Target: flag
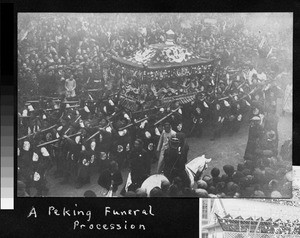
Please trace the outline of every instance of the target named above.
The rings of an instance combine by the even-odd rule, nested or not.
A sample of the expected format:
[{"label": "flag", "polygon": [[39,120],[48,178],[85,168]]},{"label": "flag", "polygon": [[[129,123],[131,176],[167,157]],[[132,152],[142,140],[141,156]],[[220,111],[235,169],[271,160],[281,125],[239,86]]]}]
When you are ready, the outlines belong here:
[{"label": "flag", "polygon": [[21,30],[19,34],[18,35],[18,41],[23,41],[27,36],[29,32],[28,30]]},{"label": "flag", "polygon": [[259,45],[259,48],[262,48],[266,40],[266,38],[264,36]]},{"label": "flag", "polygon": [[271,47],[270,51],[268,53],[266,58],[268,58],[272,52],[273,51],[273,47]]},{"label": "flag", "polygon": [[131,175],[131,173],[129,173],[128,176],[126,183],[125,189],[126,193],[128,191],[128,187],[132,184]]},{"label": "flag", "polygon": [[111,186],[106,195],[106,197],[113,197],[113,195],[112,186]]}]

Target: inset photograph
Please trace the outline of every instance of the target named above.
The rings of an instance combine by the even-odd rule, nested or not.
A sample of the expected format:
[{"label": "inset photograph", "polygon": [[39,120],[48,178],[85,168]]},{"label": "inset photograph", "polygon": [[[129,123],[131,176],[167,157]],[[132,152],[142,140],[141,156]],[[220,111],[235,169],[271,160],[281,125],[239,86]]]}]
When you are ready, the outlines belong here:
[{"label": "inset photograph", "polygon": [[300,211],[300,166],[293,166],[293,199],[208,199],[199,199],[200,203],[200,215],[199,219],[200,223],[200,238],[225,237],[249,238],[250,237],[300,237],[300,221],[299,217]]}]

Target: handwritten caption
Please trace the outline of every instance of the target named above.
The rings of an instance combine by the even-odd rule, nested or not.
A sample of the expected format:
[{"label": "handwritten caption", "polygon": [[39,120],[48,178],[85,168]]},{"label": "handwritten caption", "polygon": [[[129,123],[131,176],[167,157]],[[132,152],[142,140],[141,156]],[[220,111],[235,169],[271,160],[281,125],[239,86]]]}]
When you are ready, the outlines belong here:
[{"label": "handwritten caption", "polygon": [[[153,206],[149,205],[143,209],[135,209],[119,210],[109,206],[105,206],[103,211],[104,217],[111,221],[113,217],[123,217],[122,222],[116,223],[104,223],[97,221],[94,222],[97,218],[93,216],[93,212],[90,210],[79,209],[77,204],[75,204],[73,209],[69,209],[65,207],[59,208],[53,206],[49,206],[46,213],[50,217],[65,217],[74,218],[73,225],[73,230],[127,230],[146,230],[146,225],[141,223],[135,224],[131,223],[126,220],[127,217],[137,217],[139,218],[145,216],[150,217],[155,216],[153,210]],[[33,205],[26,218],[38,218],[39,212]]]}]

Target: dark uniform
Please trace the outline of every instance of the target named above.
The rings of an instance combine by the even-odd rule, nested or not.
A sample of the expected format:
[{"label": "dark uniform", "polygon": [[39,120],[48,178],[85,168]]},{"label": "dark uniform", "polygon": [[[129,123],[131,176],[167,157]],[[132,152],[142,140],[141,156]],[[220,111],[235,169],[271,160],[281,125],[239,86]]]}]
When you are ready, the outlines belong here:
[{"label": "dark uniform", "polygon": [[281,96],[282,92],[281,91],[278,87],[274,85],[270,85],[268,89],[265,92],[265,98],[266,110],[269,112],[273,112],[273,113],[277,111],[277,99]]},{"label": "dark uniform", "polygon": [[36,196],[44,195],[48,192],[48,188],[46,186],[46,173],[49,168],[50,163],[49,156],[50,156],[48,152],[45,147],[42,147],[39,151],[33,152],[32,161],[32,169],[31,174],[32,186],[36,188],[37,192]]},{"label": "dark uniform", "polygon": [[276,136],[274,131],[266,131],[257,141],[257,143],[255,153],[256,160],[265,158],[276,157],[278,153],[277,145]]},{"label": "dark uniform", "polygon": [[118,168],[117,163],[112,162],[109,168],[104,170],[100,175],[98,180],[98,184],[104,188],[108,190],[112,187],[112,191],[115,192],[117,191],[119,184],[120,186],[123,182],[122,174]]},{"label": "dark uniform", "polygon": [[109,155],[111,150],[112,144],[112,135],[110,131],[109,133],[109,129],[101,131],[100,132],[96,137],[96,145],[97,159],[96,164],[97,162],[98,170],[101,171],[102,171],[108,168],[109,160],[110,162],[110,157]]},{"label": "dark uniform", "polygon": [[228,118],[228,131],[230,136],[234,135],[233,134],[238,132],[241,126],[242,122],[244,118],[244,112],[242,109],[241,104],[239,101],[233,100],[231,102],[230,114]]},{"label": "dark uniform", "polygon": [[[58,148],[57,144],[50,144],[45,146],[50,155],[50,161],[51,167],[57,164],[56,163],[57,158],[56,158],[58,154]],[[54,140],[56,136],[55,134],[55,130],[50,130],[52,131],[47,132],[44,137],[43,139],[47,142]]]},{"label": "dark uniform", "polygon": [[[173,113],[168,119],[171,125],[172,129],[176,132],[182,132],[183,128],[182,115],[182,109],[179,109],[179,110]],[[176,109],[175,107],[173,110]],[[172,110],[171,108],[170,110]],[[169,111],[168,113],[170,113]]]},{"label": "dark uniform", "polygon": [[202,132],[203,126],[204,121],[205,123],[205,119],[207,116],[207,109],[208,105],[203,101],[201,100],[197,100],[193,103],[192,108],[191,114],[192,119],[191,123],[192,127],[188,133],[188,135],[194,135],[198,137],[201,137],[203,130]]},{"label": "dark uniform", "polygon": [[193,106],[194,102],[189,102],[191,103],[187,103],[183,105],[182,106],[182,116],[183,126],[183,130],[188,136],[190,132],[193,125],[193,123],[192,119],[191,114],[193,110]]},{"label": "dark uniform", "polygon": [[134,191],[141,186],[143,182],[150,174],[151,166],[151,162],[146,151],[142,148],[138,150],[137,149],[133,149],[130,153],[130,157],[129,162],[130,160],[130,166],[132,184],[128,187],[129,192],[130,191]]},{"label": "dark uniform", "polygon": [[32,164],[33,150],[30,142],[28,141],[24,141],[22,146],[20,146],[20,154],[18,157],[18,180],[20,180],[24,182],[27,186],[26,187],[28,194],[30,194],[29,189],[30,185],[31,187],[31,182]]},{"label": "dark uniform", "polygon": [[175,177],[179,177],[183,180],[181,181],[186,181],[186,178],[185,165],[187,161],[187,156],[188,148],[180,146],[179,145],[179,139],[175,138],[171,138],[170,145],[170,147],[165,151],[164,156],[165,165],[164,168],[164,173],[167,178],[172,182]]},{"label": "dark uniform", "polygon": [[76,178],[77,176],[79,163],[80,161],[80,154],[82,150],[82,145],[83,147],[82,141],[75,139],[75,141],[71,140],[69,140],[70,144],[69,145],[69,155],[66,162],[67,164],[67,168],[66,168],[71,176],[71,177]]},{"label": "dark uniform", "polygon": [[[61,177],[64,175],[65,159],[67,155],[68,143],[66,140],[61,140],[52,145],[54,146],[58,146],[56,148],[56,154],[55,158],[56,170],[54,174],[57,177]],[[62,122],[64,123],[57,128],[56,128],[54,132],[55,138],[53,139],[57,139],[61,138],[68,128],[65,122]]]},{"label": "dark uniform", "polygon": [[213,132],[213,136],[211,140],[215,140],[216,138],[220,137],[223,126],[223,125],[225,118],[224,114],[223,113],[223,107],[225,106],[220,106],[222,105],[218,102],[214,105],[213,118],[213,124],[214,128]]},{"label": "dark uniform", "polygon": [[257,117],[255,117],[250,120],[252,120],[250,124],[248,138],[248,140],[244,156],[245,161],[246,160],[254,160],[256,159],[255,152],[256,148],[257,150],[257,141],[261,138],[263,131],[263,129],[261,125],[260,124],[260,119]]},{"label": "dark uniform", "polygon": [[90,169],[95,160],[95,155],[96,155],[95,151],[89,150],[84,150],[80,152],[79,158],[78,169],[77,184],[76,188],[80,188],[86,184],[90,183]]},{"label": "dark uniform", "polygon": [[115,126],[116,130],[113,130],[112,135],[112,142],[111,159],[115,160],[118,164],[120,169],[122,169],[123,168],[125,164],[124,164],[127,159],[128,154],[130,150],[131,138],[130,134],[128,129],[120,130],[118,129],[124,127],[126,123],[118,121],[120,122]]},{"label": "dark uniform", "polygon": [[155,149],[157,146],[158,141],[156,138],[155,129],[154,125],[151,125],[150,122],[147,122],[144,128],[139,131],[138,138],[142,140],[144,145],[144,149],[147,153],[152,163],[156,162],[157,160]]}]

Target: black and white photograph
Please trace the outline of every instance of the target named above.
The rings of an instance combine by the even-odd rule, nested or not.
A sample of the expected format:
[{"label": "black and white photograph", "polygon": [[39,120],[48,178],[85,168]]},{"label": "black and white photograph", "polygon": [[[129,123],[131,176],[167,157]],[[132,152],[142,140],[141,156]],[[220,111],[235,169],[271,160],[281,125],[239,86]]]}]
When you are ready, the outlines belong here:
[{"label": "black and white photograph", "polygon": [[299,191],[300,185],[300,166],[293,166],[293,195],[292,199],[224,199],[200,199],[200,215],[199,219],[200,225],[199,238],[234,238],[238,238],[262,237],[266,238],[277,237],[300,237],[300,222],[299,218],[300,210],[300,195]]},{"label": "black and white photograph", "polygon": [[[292,208],[288,205],[275,203],[264,198],[290,199],[292,195],[292,172],[293,60],[293,13],[267,12],[249,13],[92,13],[18,12],[17,17],[17,162],[17,197],[184,197],[207,198],[254,198],[254,200],[206,200],[208,223],[202,226],[207,231],[203,238],[231,238],[258,235],[263,236],[287,234],[294,237],[299,236],[299,222],[294,226],[299,206]],[[278,205],[288,212],[270,213]],[[252,210],[252,203],[260,204],[261,209]],[[226,209],[221,212],[214,209]]]}]

